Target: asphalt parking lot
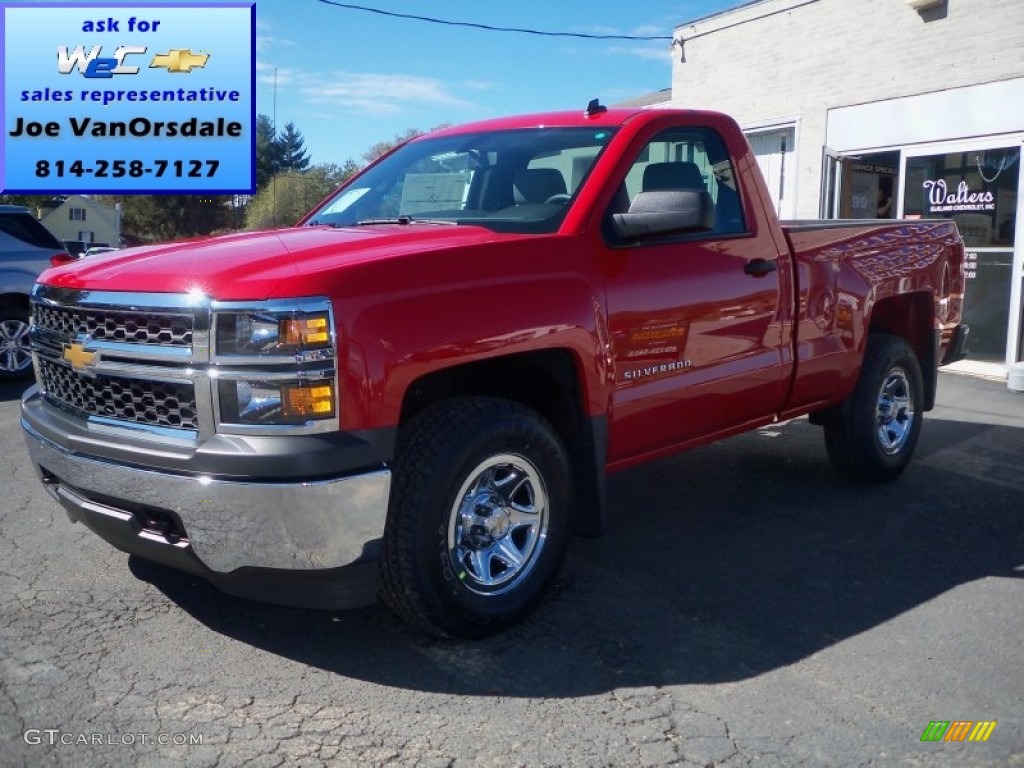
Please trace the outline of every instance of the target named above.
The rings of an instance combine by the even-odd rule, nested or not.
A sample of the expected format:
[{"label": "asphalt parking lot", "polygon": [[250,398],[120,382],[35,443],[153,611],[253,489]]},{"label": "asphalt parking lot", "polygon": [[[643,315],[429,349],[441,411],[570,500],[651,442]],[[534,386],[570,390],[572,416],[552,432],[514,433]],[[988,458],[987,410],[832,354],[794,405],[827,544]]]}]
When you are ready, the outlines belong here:
[{"label": "asphalt parking lot", "polygon": [[[576,540],[555,594],[523,625],[483,643],[438,642],[412,632],[381,608],[331,613],[278,608],[224,596],[200,580],[121,554],[69,520],[37,483],[18,432],[18,387],[0,387],[0,495],[0,766],[552,765],[829,766],[1024,766],[1024,394],[1010,393],[1001,382],[943,373],[938,408],[926,418],[916,460],[897,483],[870,488],[847,484],[831,472],[819,430],[800,419],[616,475],[610,481],[613,517],[602,539]],[[931,721],[996,721],[986,742],[922,742]]]}]

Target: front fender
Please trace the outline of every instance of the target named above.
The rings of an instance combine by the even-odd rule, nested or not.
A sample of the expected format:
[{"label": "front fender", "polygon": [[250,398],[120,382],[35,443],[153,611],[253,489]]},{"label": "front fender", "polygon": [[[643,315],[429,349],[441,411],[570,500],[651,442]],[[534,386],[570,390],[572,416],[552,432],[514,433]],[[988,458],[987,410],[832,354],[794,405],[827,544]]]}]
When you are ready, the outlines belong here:
[{"label": "front fender", "polygon": [[342,358],[342,420],[344,429],[373,424],[381,426],[397,424],[408,390],[418,379],[448,368],[544,350],[565,349],[575,361],[582,399],[581,410],[587,414],[602,413],[607,409],[609,365],[603,331],[605,324],[603,295],[589,268],[589,256],[580,241],[576,249],[531,242],[529,251],[521,244],[503,244],[469,254],[452,254],[446,269],[422,269],[414,282],[407,283],[390,270],[380,278],[393,280],[392,289],[369,296],[342,296],[336,304],[342,330],[340,347]]}]

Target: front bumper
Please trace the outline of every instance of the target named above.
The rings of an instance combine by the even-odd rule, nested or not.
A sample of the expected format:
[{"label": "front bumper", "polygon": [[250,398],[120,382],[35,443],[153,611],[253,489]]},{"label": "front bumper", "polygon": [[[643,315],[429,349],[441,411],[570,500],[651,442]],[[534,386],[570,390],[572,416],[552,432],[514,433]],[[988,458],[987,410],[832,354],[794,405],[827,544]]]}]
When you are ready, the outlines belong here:
[{"label": "front bumper", "polygon": [[263,482],[159,471],[73,452],[44,436],[24,417],[21,423],[31,459],[48,491],[65,509],[73,521],[80,521],[118,549],[202,576],[226,592],[282,604],[329,608],[353,607],[374,602],[376,561],[384,528],[390,488],[390,471],[382,468],[333,479],[310,481]]}]

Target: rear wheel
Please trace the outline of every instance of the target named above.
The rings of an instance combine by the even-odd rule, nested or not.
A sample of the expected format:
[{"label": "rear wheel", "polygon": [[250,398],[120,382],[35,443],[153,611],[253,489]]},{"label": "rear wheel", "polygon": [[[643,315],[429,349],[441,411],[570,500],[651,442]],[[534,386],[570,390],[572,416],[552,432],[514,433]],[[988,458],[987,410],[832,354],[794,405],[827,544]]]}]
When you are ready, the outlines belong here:
[{"label": "rear wheel", "polygon": [[29,340],[29,314],[27,309],[9,306],[0,308],[0,381],[11,381],[29,378],[32,373],[32,361]]},{"label": "rear wheel", "polygon": [[468,398],[439,403],[415,418],[402,432],[396,454],[392,495],[381,560],[381,597],[398,615],[437,635],[451,637],[482,637],[520,620],[540,601],[563,560],[567,542],[570,495],[569,465],[564,448],[548,423],[522,404],[487,398]]},{"label": "rear wheel", "polygon": [[860,377],[854,390],[840,408],[838,418],[825,426],[826,447],[831,460],[840,472],[851,479],[862,482],[884,482],[894,479],[903,471],[911,459],[919,437],[922,417],[923,391],[922,375],[919,362],[912,348],[903,338],[878,332],[869,338]]}]

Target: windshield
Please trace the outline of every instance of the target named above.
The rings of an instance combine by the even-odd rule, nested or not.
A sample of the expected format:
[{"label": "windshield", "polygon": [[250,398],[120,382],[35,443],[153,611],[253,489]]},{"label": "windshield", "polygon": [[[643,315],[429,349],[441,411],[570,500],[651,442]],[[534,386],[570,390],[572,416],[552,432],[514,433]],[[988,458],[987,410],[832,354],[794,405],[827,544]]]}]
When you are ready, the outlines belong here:
[{"label": "windshield", "polygon": [[407,144],[358,177],[325,202],[308,220],[308,225],[365,226],[381,223],[414,223],[473,224],[497,231],[543,233],[556,231],[566,213],[568,205],[614,132],[608,129],[580,128],[540,128],[464,134],[421,139]]}]

